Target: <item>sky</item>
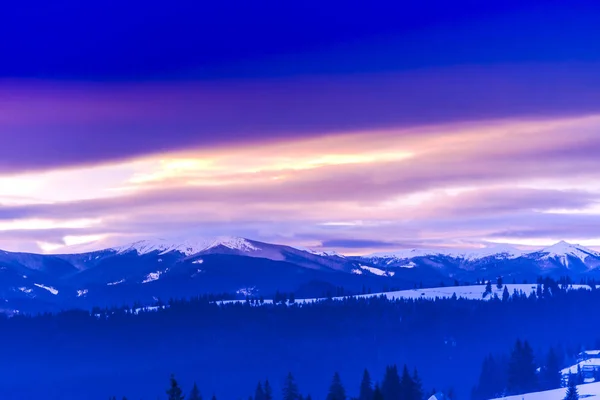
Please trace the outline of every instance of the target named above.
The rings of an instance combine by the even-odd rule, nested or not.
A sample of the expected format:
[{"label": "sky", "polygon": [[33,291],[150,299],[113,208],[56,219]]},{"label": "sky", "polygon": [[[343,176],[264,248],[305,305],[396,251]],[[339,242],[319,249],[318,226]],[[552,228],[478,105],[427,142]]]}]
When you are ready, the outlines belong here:
[{"label": "sky", "polygon": [[359,254],[411,247],[474,247],[496,242],[540,247],[562,240],[600,247],[600,6],[597,2],[428,0],[397,2],[280,1],[162,2],[155,1],[47,2],[36,1],[3,3],[0,13],[0,172],[0,248],[9,251],[56,253],[102,248],[146,238],[239,236],[262,241]]}]

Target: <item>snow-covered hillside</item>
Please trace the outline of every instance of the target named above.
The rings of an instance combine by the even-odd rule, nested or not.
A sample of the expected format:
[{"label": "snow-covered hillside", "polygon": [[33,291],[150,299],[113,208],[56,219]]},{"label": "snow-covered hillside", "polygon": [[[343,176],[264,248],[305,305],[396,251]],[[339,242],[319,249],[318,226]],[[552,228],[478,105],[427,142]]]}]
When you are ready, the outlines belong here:
[{"label": "snow-covered hillside", "polygon": [[178,251],[188,256],[202,252],[216,247],[221,246],[231,249],[247,252],[251,252],[260,250],[257,246],[253,245],[249,240],[237,237],[224,237],[226,236],[208,239],[190,240],[169,240],[163,239],[143,240],[126,245],[109,249],[121,253],[135,251],[139,254],[145,254],[157,251],[161,254],[165,254],[174,251]]},{"label": "snow-covered hillside", "polygon": [[[567,388],[561,388],[561,389],[517,395],[503,397],[490,400],[564,400]],[[577,386],[580,399],[596,400],[600,399],[600,382],[581,385]]]},{"label": "snow-covered hillside", "polygon": [[[455,286],[405,290],[399,291],[376,293],[353,296],[350,297],[365,298],[384,296],[389,299],[425,299],[430,300],[451,298],[455,293],[458,298],[470,300],[490,300],[496,295],[501,299],[505,287],[512,296],[515,290],[519,293],[523,292],[528,295],[537,290],[537,285],[533,284],[507,284],[500,289],[492,284],[492,294],[484,296],[486,285]],[[324,300],[323,298],[310,298],[308,299],[297,299],[294,301],[300,304]],[[580,290],[578,289],[591,290],[590,286],[584,285],[571,285],[571,290]],[[228,300],[220,303],[240,303],[246,300]],[[265,299],[264,304],[271,304],[272,300]],[[333,298],[339,300],[349,297],[347,296]]]}]

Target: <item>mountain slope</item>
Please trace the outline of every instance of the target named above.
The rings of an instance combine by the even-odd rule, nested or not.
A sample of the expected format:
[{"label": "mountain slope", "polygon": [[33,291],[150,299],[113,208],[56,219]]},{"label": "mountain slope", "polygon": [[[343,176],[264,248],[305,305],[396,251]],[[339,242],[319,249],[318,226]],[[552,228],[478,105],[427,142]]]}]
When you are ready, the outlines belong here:
[{"label": "mountain slope", "polygon": [[421,285],[428,287],[446,284],[471,282],[503,276],[506,282],[532,282],[540,275],[559,277],[568,275],[575,280],[582,278],[600,278],[600,253],[581,246],[561,242],[544,249],[528,252],[502,245],[494,245],[478,249],[458,250],[453,249],[431,250],[416,249],[359,257],[348,257],[332,252],[318,252],[234,237],[218,237],[198,240],[145,240],[118,247],[78,254],[44,255],[0,251],[0,308],[27,311],[81,307],[87,308],[98,305],[120,305],[138,301],[142,302],[212,293],[227,293],[243,298],[248,295],[271,297],[277,291],[293,292],[299,297],[316,297],[338,293],[342,289],[348,294],[406,289]]}]

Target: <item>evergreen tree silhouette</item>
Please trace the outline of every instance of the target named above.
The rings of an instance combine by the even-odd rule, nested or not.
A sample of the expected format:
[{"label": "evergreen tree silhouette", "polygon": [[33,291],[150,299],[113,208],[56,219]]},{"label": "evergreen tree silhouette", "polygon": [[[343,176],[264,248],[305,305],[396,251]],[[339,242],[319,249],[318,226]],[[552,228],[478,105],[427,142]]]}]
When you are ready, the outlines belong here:
[{"label": "evergreen tree silhouette", "polygon": [[510,294],[509,294],[507,286],[504,286],[504,288],[502,296],[502,301],[505,302],[509,300],[510,298]]},{"label": "evergreen tree silhouette", "polygon": [[182,391],[177,382],[173,374],[172,374],[170,378],[170,388],[165,392],[168,396],[168,400],[184,400],[185,396],[182,393]]},{"label": "evergreen tree silhouette", "polygon": [[576,384],[576,380],[574,376],[572,374],[569,378],[569,382],[568,386],[564,400],[579,400],[579,396],[578,391]]},{"label": "evergreen tree silhouette", "polygon": [[202,400],[202,396],[201,395],[198,387],[195,381],[192,389],[188,398],[188,400]]},{"label": "evergreen tree silhouette", "polygon": [[254,400],[265,400],[265,393],[261,382],[260,381],[257,385],[256,390],[255,388]]},{"label": "evergreen tree silhouette", "polygon": [[536,391],[537,387],[537,377],[536,368],[534,360],[533,351],[527,341],[523,342],[517,340],[510,359],[508,374],[508,391],[513,394],[518,394]]},{"label": "evergreen tree silhouette", "polygon": [[386,367],[386,371],[381,387],[381,391],[384,399],[389,400],[397,400],[401,398],[401,390],[400,379],[396,365]]},{"label": "evergreen tree silhouette", "polygon": [[422,382],[416,368],[415,368],[413,372],[412,378],[413,384],[412,399],[415,400],[422,400],[424,396],[423,388],[422,386]]},{"label": "evergreen tree silhouette", "polygon": [[283,386],[282,393],[283,400],[299,400],[300,394],[299,396],[299,391],[292,374],[291,375],[291,371],[287,376]]},{"label": "evergreen tree silhouette", "polygon": [[384,400],[384,397],[381,390],[378,383],[377,385],[376,383],[373,393],[373,400]]},{"label": "evergreen tree silhouette", "polygon": [[400,384],[401,389],[400,390],[401,395],[399,399],[413,400],[413,396],[415,391],[414,383],[406,365],[404,365],[401,379]]},{"label": "evergreen tree silhouette", "polygon": [[371,380],[370,375],[367,369],[365,369],[363,373],[363,377],[361,382],[358,400],[373,400],[373,396],[374,394]]},{"label": "evergreen tree silhouette", "polygon": [[332,382],[329,389],[329,392],[326,399],[329,400],[346,400],[346,393],[344,388],[342,384],[340,376],[338,372],[336,372],[333,377]]},{"label": "evergreen tree silhouette", "polygon": [[541,371],[542,388],[547,390],[559,388],[561,384],[560,363],[557,355],[554,349],[551,347],[546,358],[545,366]]},{"label": "evergreen tree silhouette", "polygon": [[265,382],[264,387],[264,400],[273,400],[273,395],[272,388],[268,380],[268,378]]}]

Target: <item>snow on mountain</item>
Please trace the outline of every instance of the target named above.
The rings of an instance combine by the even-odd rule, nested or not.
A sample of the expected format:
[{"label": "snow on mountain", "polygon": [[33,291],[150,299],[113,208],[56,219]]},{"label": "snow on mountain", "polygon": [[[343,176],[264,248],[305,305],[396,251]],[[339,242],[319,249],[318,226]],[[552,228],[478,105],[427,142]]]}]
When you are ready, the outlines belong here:
[{"label": "snow on mountain", "polygon": [[[564,400],[567,388],[561,388],[559,389],[551,390],[547,391],[523,394],[518,395],[501,397],[493,400]],[[600,382],[597,383],[585,384],[577,386],[580,399],[586,398],[584,399],[596,400],[600,399]]]},{"label": "snow on mountain", "polygon": [[558,259],[563,266],[569,267],[569,258],[574,258],[579,260],[584,263],[588,257],[593,257],[600,258],[600,253],[576,244],[570,244],[564,241],[561,241],[551,246],[543,249],[530,254],[530,255],[537,256],[541,255],[540,260]]},{"label": "snow on mountain", "polygon": [[389,253],[375,253],[366,257],[405,259],[410,259],[418,257],[435,256],[440,255],[472,261],[492,256],[509,259],[516,258],[526,253],[525,251],[516,248],[505,244],[491,244],[481,248],[461,249],[450,248],[428,249],[407,249]]},{"label": "snow on mountain", "polygon": [[396,273],[392,271],[385,271],[378,268],[363,265],[359,265],[360,269],[366,270],[373,274],[380,276],[392,276]]},{"label": "snow on mountain", "polygon": [[34,283],[34,286],[44,289],[50,292],[51,294],[56,295],[60,292],[56,289],[52,287],[51,287],[36,283]]},{"label": "snow on mountain", "polygon": [[131,244],[110,249],[120,254],[135,251],[140,255],[157,251],[161,254],[165,254],[174,251],[180,252],[188,256],[196,254],[219,246],[223,246],[234,250],[238,250],[246,252],[251,252],[261,250],[246,239],[237,237],[228,237],[224,236],[210,239],[190,240],[167,240],[163,239],[143,240],[135,242]]}]

